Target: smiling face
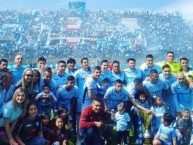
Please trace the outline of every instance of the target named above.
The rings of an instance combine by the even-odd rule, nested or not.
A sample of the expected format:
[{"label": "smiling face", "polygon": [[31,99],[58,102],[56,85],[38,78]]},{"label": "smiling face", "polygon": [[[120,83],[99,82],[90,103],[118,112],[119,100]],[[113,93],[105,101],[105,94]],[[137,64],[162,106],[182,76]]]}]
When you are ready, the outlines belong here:
[{"label": "smiling face", "polygon": [[35,118],[37,114],[37,108],[35,104],[31,104],[28,109],[28,114],[30,118]]},{"label": "smiling face", "polygon": [[25,100],[25,93],[22,91],[20,92],[16,95],[15,100],[17,104],[22,104]]},{"label": "smiling face", "polygon": [[21,66],[23,62],[23,58],[22,55],[18,55],[16,56],[14,61],[15,61],[16,66]]},{"label": "smiling face", "polygon": [[63,126],[63,119],[61,118],[57,118],[55,122],[55,125],[57,129],[61,130]]},{"label": "smiling face", "polygon": [[33,74],[32,70],[27,70],[24,75],[24,78],[25,82],[29,83],[32,82],[33,78]]}]

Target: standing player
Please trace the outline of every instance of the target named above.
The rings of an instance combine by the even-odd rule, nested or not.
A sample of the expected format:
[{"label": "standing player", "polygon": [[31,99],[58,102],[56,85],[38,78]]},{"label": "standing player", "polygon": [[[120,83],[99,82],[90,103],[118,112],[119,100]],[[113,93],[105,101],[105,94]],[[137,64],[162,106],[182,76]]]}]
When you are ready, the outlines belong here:
[{"label": "standing player", "polygon": [[126,84],[125,80],[126,82],[126,78],[125,73],[120,70],[120,62],[116,60],[112,62],[112,73],[110,79],[110,86],[114,86],[117,79],[119,79],[123,82],[125,83],[123,84]]},{"label": "standing player", "polygon": [[126,77],[126,83],[128,87],[129,85],[129,84],[133,83],[136,78],[138,78],[142,79],[143,75],[142,76],[142,71],[141,70],[136,68],[136,60],[134,58],[130,58],[127,60],[128,66],[130,68],[124,69],[124,70]]},{"label": "standing player", "polygon": [[184,57],[180,59],[180,64],[182,68],[181,70],[189,81],[193,81],[193,71],[191,67],[190,69],[189,62],[188,58]]},{"label": "standing player", "polygon": [[166,60],[167,61],[160,62],[161,67],[166,64],[168,64],[169,65],[171,69],[171,73],[173,74],[177,74],[181,69],[180,63],[179,63],[175,61],[174,62],[175,55],[174,57],[174,52],[170,51],[168,53],[167,51]]},{"label": "standing player", "polygon": [[96,66],[94,69],[92,74],[86,78],[85,83],[85,91],[83,95],[83,101],[82,110],[87,106],[89,106],[92,102],[93,99],[97,97],[97,83],[101,73],[101,69],[100,66]]},{"label": "standing player", "polygon": [[69,58],[67,61],[67,66],[66,73],[70,74],[68,75],[73,75],[73,77],[77,69],[75,68],[76,62],[74,58]]},{"label": "standing player", "polygon": [[14,61],[15,65],[9,68],[12,73],[13,79],[13,85],[15,85],[22,77],[22,75],[25,69],[22,65],[23,61],[23,56],[21,55],[16,55]]},{"label": "standing player", "polygon": [[68,78],[69,74],[65,73],[66,67],[66,62],[64,60],[60,60],[58,63],[56,75],[55,73],[52,78],[56,83],[57,84],[57,88],[59,88],[63,86],[61,85],[65,85],[67,80],[67,76]]},{"label": "standing player", "polygon": [[161,73],[161,69],[159,65],[155,64],[154,63],[154,58],[152,54],[150,54],[146,55],[146,57],[145,63],[143,63],[140,67],[141,71],[142,69],[143,76],[143,80],[145,80],[145,78],[149,76],[151,70],[154,69],[158,71],[158,73]]},{"label": "standing player", "polygon": [[175,115],[175,105],[172,103],[174,102],[171,91],[171,87],[172,83],[176,81],[176,79],[175,75],[171,74],[171,70],[169,65],[167,64],[165,64],[162,68],[162,72],[159,76],[160,79],[164,84],[168,93],[166,96],[164,101],[166,102],[166,107],[169,107],[170,111],[170,112],[174,117]]}]

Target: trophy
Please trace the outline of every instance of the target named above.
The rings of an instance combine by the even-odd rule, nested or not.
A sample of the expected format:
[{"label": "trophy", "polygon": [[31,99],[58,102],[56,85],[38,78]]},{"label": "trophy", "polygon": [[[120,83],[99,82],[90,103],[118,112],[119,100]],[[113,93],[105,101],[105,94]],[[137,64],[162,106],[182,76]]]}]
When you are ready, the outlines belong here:
[{"label": "trophy", "polygon": [[152,116],[142,112],[142,116],[144,128],[145,130],[143,134],[143,136],[144,140],[143,145],[151,145],[151,136],[148,129],[150,124],[151,124],[151,120]]}]

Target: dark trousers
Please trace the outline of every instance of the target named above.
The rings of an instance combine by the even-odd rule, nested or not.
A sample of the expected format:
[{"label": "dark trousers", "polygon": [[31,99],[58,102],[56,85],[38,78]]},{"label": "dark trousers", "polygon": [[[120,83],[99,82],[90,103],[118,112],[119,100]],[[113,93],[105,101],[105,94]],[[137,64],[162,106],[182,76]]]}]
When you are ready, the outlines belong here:
[{"label": "dark trousers", "polygon": [[126,131],[117,131],[117,144],[121,144],[121,143],[123,139],[124,144],[128,144],[127,143],[128,132]]}]

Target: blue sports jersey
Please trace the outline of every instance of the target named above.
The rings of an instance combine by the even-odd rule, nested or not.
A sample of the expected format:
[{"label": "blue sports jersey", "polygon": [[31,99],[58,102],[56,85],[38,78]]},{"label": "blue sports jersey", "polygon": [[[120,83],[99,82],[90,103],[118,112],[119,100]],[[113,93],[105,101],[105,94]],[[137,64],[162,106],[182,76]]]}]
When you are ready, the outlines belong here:
[{"label": "blue sports jersey", "polygon": [[43,91],[43,86],[46,84],[50,86],[50,90],[55,94],[57,89],[57,85],[55,81],[52,79],[51,80],[49,83],[45,83],[44,79],[42,78],[41,77],[40,82],[39,88],[40,92]]},{"label": "blue sports jersey", "polygon": [[124,69],[124,74],[125,72],[127,86],[134,82],[135,79],[138,78],[142,79],[142,75],[143,77],[142,72],[140,69],[136,69],[132,70],[129,68],[126,69]]},{"label": "blue sports jersey", "polygon": [[153,96],[158,96],[162,98],[163,101],[164,99],[163,100],[164,95],[163,97],[163,91],[165,90],[165,86],[163,82],[160,80],[159,80],[155,83],[153,83],[149,81],[144,81],[143,84],[145,89],[148,93],[149,96],[152,100]]},{"label": "blue sports jersey", "polygon": [[116,111],[117,106],[119,103],[128,101],[129,95],[129,93],[125,90],[127,89],[122,88],[121,92],[117,92],[115,89],[115,86],[108,88],[105,94],[104,98],[107,102],[107,109],[115,109]]},{"label": "blue sports jersey", "polygon": [[[71,90],[67,91],[69,90],[66,90],[66,85],[63,86],[57,90],[56,95],[58,107],[64,107],[68,108],[68,111],[70,111],[71,105],[71,99],[76,98],[77,98],[78,94],[78,89],[75,85]],[[77,103],[79,103],[78,101]]]},{"label": "blue sports jersey", "polygon": [[176,81],[172,84],[171,88],[172,92],[172,95],[174,99],[174,104],[175,102],[177,112],[181,112],[184,109],[190,109],[188,110],[193,111],[193,89],[191,88],[187,88],[189,87],[185,84],[180,84],[178,83],[180,82]]},{"label": "blue sports jersey", "polygon": [[[101,86],[104,84],[102,84],[104,79],[109,79],[109,81],[111,81],[110,80],[112,75],[111,71],[109,70],[108,70],[104,72],[101,72],[101,74],[98,80],[99,85]],[[98,90],[99,93],[104,94],[105,93],[107,88],[109,87],[110,83],[110,82],[108,84],[106,88],[104,89],[102,89]]]},{"label": "blue sports jersey", "polygon": [[126,77],[124,72],[117,73],[113,73],[112,71],[110,79],[110,85],[108,86],[114,86],[117,79],[119,79],[123,82],[127,81],[126,80]]},{"label": "blue sports jersey", "polygon": [[159,139],[165,144],[163,145],[172,145],[173,139],[176,139],[176,135],[174,127],[170,126],[165,126],[162,124],[159,129],[158,131],[159,135]]},{"label": "blue sports jersey", "polygon": [[130,121],[130,117],[128,113],[126,112],[122,113],[122,114],[118,112],[115,113],[116,128],[117,131],[126,131],[128,128],[128,124]]},{"label": "blue sports jersey", "polygon": [[[85,89],[87,87],[88,90],[92,90],[93,95],[96,96],[97,96],[97,80],[96,80],[91,77],[87,77],[87,78],[85,82]],[[88,92],[87,90],[84,102],[86,108],[86,105],[90,105],[92,103],[92,99],[89,97]]]},{"label": "blue sports jersey", "polygon": [[176,81],[176,77],[172,74],[171,74],[170,78],[167,78],[163,76],[165,75],[161,74],[160,73],[159,78],[165,85],[165,87],[168,91],[169,93],[170,91],[167,102],[165,103],[170,106],[173,105],[173,99],[171,91],[171,87],[172,83]]},{"label": "blue sports jersey", "polygon": [[58,73],[58,72],[52,76],[52,79],[56,82],[57,88],[61,86],[66,84],[67,80],[67,78],[69,75],[70,74],[64,73],[63,77],[62,75],[61,77]]},{"label": "blue sports jersey", "polygon": [[77,105],[76,110],[77,112],[81,112],[82,104],[83,100],[83,96],[85,88],[85,81],[86,77],[87,77],[91,74],[91,70],[85,71],[81,68],[82,69],[77,70],[75,74],[76,80],[76,84],[78,87],[78,94],[77,98],[78,96],[77,101],[78,102]]},{"label": "blue sports jersey", "polygon": [[23,107],[21,106],[17,106],[19,107],[14,108],[13,102],[12,100],[10,101],[4,105],[3,110],[3,117],[0,118],[0,127],[1,127],[5,126],[4,119],[4,118],[9,119],[9,123],[12,123],[19,118],[19,117],[23,111]]},{"label": "blue sports jersey", "polygon": [[145,80],[145,78],[149,76],[150,72],[150,71],[154,69],[158,71],[158,73],[162,73],[160,72],[162,71],[160,66],[156,64],[152,64],[154,65],[151,67],[147,67],[147,65],[148,64],[144,63],[139,67],[142,72],[143,76],[143,80]]},{"label": "blue sports jersey", "polygon": [[18,81],[22,79],[23,71],[24,73],[25,68],[22,66],[18,68],[17,69],[15,65],[11,66],[9,69],[12,73],[13,81],[13,85],[15,85]]}]

